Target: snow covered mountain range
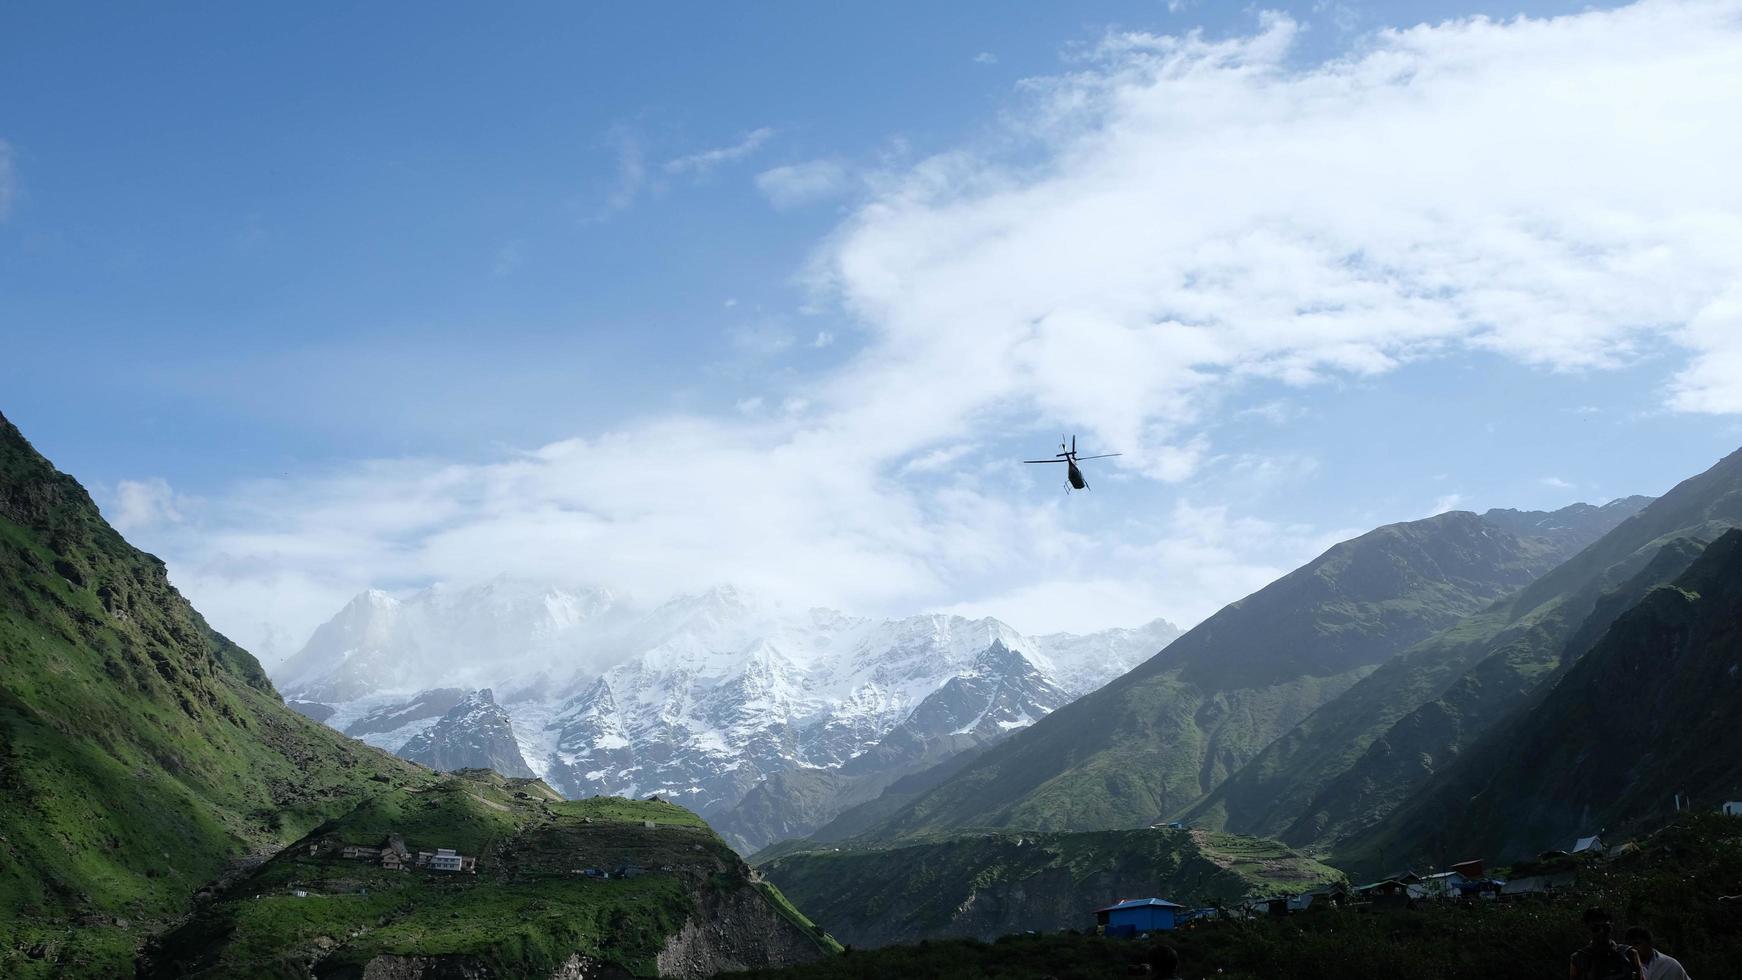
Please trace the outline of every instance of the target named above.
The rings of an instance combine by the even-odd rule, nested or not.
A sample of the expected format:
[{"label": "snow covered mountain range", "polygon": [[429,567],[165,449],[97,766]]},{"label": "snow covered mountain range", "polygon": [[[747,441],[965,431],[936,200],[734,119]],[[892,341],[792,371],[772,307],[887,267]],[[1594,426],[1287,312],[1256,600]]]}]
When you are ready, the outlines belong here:
[{"label": "snow covered mountain range", "polygon": [[[664,795],[698,810],[747,850],[816,825],[837,811],[901,777],[1024,726],[1151,657],[1180,633],[1166,621],[1084,635],[1025,636],[998,620],[929,614],[890,621],[860,618],[825,609],[790,612],[728,586],[642,610],[606,589],[561,587],[501,579],[465,589],[433,588],[402,599],[375,590],[359,595],[313,635],[303,649],[272,673],[294,708],[373,745],[446,767],[526,767],[566,794]],[[730,811],[758,787],[756,819],[734,819]]]}]

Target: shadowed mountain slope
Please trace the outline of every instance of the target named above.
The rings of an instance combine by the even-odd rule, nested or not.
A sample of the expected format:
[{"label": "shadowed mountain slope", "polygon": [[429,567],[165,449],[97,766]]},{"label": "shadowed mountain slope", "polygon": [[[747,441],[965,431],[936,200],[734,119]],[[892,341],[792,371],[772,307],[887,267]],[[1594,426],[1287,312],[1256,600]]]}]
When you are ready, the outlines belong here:
[{"label": "shadowed mountain slope", "polygon": [[[1565,520],[1512,512],[1499,524],[1464,511],[1384,527],[1333,547],[1315,560],[1217,613],[1138,668],[1002,742],[867,831],[871,836],[893,838],[967,827],[1073,830],[1139,827],[1190,806],[1282,733],[1403,649],[1530,583],[1638,508],[1634,500],[1602,508],[1579,508]],[[1522,536],[1506,528],[1522,522],[1542,526],[1542,533]]]},{"label": "shadowed mountain slope", "polygon": [[1190,821],[1206,826],[1275,837],[1297,846],[1333,846],[1358,836],[1389,813],[1488,727],[1507,714],[1564,661],[1575,659],[1635,597],[1679,574],[1705,544],[1742,521],[1742,451],[1676,487],[1525,588],[1404,652],[1290,730],[1187,814]]},{"label": "shadowed mountain slope", "polygon": [[1714,809],[1725,800],[1742,798],[1742,590],[1742,530],[1731,530],[1710,545],[1674,583],[1652,588],[1608,624],[1583,656],[1560,669],[1522,704],[1445,767],[1382,824],[1347,850],[1349,858],[1360,865],[1431,860],[1443,853],[1478,854],[1505,861],[1569,844],[1577,836],[1607,831],[1619,833],[1674,813],[1673,794],[1684,793],[1694,809]]}]

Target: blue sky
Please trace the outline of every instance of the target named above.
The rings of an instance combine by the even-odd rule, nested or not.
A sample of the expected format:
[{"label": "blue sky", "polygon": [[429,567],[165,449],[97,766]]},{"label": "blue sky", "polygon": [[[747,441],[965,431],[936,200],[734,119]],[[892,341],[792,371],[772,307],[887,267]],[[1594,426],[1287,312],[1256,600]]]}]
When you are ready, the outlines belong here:
[{"label": "blue sky", "polygon": [[[1450,507],[1545,507],[1663,489],[1742,444],[1741,207],[1721,161],[1737,159],[1738,5],[1175,4],[541,5],[502,15],[459,4],[393,8],[9,4],[0,21],[0,406],[240,641],[270,651],[294,646],[351,592],[502,573],[601,583],[649,597],[729,578],[782,598],[887,614],[935,607],[997,614],[1030,631],[1200,618],[1349,532]],[[1013,466],[1069,433],[1126,456],[1090,472],[1095,492],[1064,498],[1052,476]]]}]

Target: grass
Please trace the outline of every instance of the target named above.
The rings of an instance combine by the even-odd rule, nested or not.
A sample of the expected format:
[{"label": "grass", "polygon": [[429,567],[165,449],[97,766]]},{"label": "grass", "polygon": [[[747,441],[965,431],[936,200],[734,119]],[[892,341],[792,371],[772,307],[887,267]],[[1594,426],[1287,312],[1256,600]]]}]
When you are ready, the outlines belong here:
[{"label": "grass", "polygon": [[[715,906],[737,909],[746,949],[828,948],[818,936],[790,943],[802,918],[772,891],[752,887],[750,871],[694,814],[668,803],[614,799],[564,801],[543,784],[480,773],[449,779],[344,737],[284,707],[255,659],[212,630],[168,582],[162,562],[131,547],[107,524],[77,481],[59,473],[0,417],[0,794],[0,975],[7,978],[127,976],[307,977],[312,960],[337,969],[392,953],[456,957],[500,976],[547,975],[577,951],[637,976],[653,975],[667,940]],[[393,871],[336,856],[345,843],[377,845],[390,833],[402,834],[413,849],[452,847],[481,857],[477,876]],[[653,868],[643,877],[597,881],[573,873],[584,866]]]},{"label": "grass", "polygon": [[[659,953],[686,922],[707,916],[708,897],[753,888],[768,909],[770,927],[796,929],[825,953],[838,949],[772,887],[755,885],[750,872],[698,816],[670,803],[599,797],[573,801],[557,801],[526,782],[470,771],[430,787],[386,792],[306,837],[221,894],[151,951],[145,976],[304,976],[311,959],[327,970],[350,966],[360,969],[381,955],[444,957],[503,976],[548,976],[575,953],[635,976],[657,976]],[[390,834],[399,834],[411,852],[449,846],[478,858],[477,874],[449,874],[422,869],[387,871],[374,862],[341,858],[343,845],[378,846]],[[630,864],[646,870],[642,876],[599,880],[578,873],[592,867],[612,872]]]},{"label": "grass", "polygon": [[0,788],[9,804],[0,808],[0,976],[112,976],[128,971],[141,938],[184,914],[194,891],[247,857],[271,851],[384,787],[377,779],[407,786],[428,778],[419,768],[345,739],[283,708],[253,659],[210,629],[167,582],[161,562],[128,546],[102,519],[77,483],[57,473],[0,419],[0,719]]}]

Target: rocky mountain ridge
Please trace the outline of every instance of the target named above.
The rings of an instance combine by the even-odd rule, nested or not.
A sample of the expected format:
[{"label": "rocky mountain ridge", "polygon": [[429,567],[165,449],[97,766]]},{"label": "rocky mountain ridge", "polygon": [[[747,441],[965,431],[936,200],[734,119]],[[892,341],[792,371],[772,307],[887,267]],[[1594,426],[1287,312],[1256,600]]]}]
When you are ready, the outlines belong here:
[{"label": "rocky mountain ridge", "polygon": [[[1093,830],[1139,827],[1186,810],[1321,706],[1334,701],[1401,651],[1535,581],[1639,510],[1645,498],[1633,498],[1598,508],[1580,504],[1551,513],[1495,512],[1492,518],[1461,511],[1383,527],[1340,544],[1243,600],[1232,603],[1173,643],[1167,652],[996,745],[930,788],[867,821],[845,813],[860,835],[894,839],[973,828]],[[837,836],[827,825],[821,838]]]},{"label": "rocky mountain ridge", "polygon": [[[730,586],[674,599],[643,612],[605,589],[572,589],[500,579],[468,589],[432,589],[401,600],[375,590],[356,597],[275,673],[299,710],[320,715],[336,729],[402,755],[428,750],[422,738],[469,692],[488,687],[508,719],[521,762],[567,796],[665,794],[720,822],[720,832],[748,851],[786,834],[807,831],[898,778],[968,748],[993,743],[1162,650],[1179,631],[1165,622],[1086,635],[1026,636],[998,620],[936,615],[877,621],[820,609],[792,613]],[[759,790],[751,813],[729,815],[748,795]]]}]

